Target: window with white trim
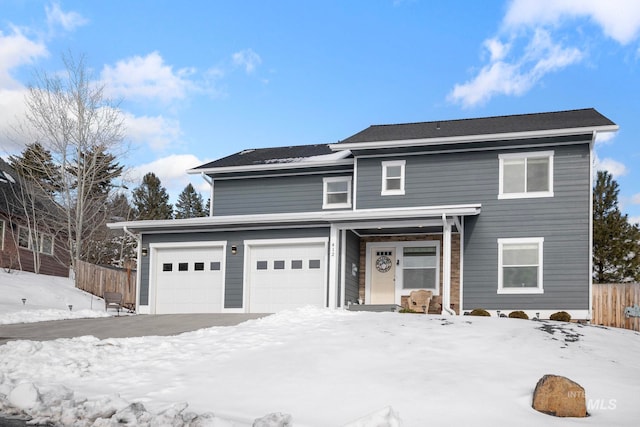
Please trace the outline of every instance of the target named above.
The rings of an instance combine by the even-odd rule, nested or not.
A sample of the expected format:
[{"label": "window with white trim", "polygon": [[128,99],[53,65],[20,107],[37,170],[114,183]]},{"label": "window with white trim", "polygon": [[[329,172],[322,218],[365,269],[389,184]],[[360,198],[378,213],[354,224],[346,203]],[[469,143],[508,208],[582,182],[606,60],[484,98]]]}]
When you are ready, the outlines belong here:
[{"label": "window with white trim", "polygon": [[351,197],[352,179],[349,175],[345,177],[331,177],[323,178],[323,209],[342,208],[351,208]]},{"label": "window with white trim", "polygon": [[405,195],[405,168],[406,160],[397,160],[395,161],[384,161],[381,163],[382,167],[382,186],[381,195]]},{"label": "window with white trim", "polygon": [[38,238],[33,237],[29,229],[24,227],[19,227],[18,242],[18,247],[49,255],[53,255],[54,245],[54,240],[52,235],[44,233],[39,233]]},{"label": "window with white trim", "polygon": [[0,220],[0,250],[3,250],[4,248],[4,240],[5,226],[5,222],[2,220]]},{"label": "window with white trim", "polygon": [[499,154],[499,199],[520,198],[549,197],[553,197],[553,151],[547,151],[543,152],[519,153]]},{"label": "window with white trim", "polygon": [[498,239],[498,293],[502,294],[517,293],[543,293],[543,246],[544,238],[508,238],[504,239]]}]

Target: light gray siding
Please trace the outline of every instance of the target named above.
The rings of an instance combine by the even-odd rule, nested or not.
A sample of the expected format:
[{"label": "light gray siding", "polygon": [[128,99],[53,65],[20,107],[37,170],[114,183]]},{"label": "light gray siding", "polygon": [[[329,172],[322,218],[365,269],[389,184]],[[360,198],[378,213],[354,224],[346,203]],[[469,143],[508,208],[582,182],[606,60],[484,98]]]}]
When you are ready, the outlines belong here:
[{"label": "light gray siding", "polygon": [[[589,309],[589,225],[590,165],[589,145],[587,140],[582,144],[538,149],[554,151],[554,198],[498,200],[499,178],[499,152],[529,152],[537,149],[503,150],[386,158],[358,159],[357,209],[392,207],[481,203],[482,211],[478,217],[466,218],[465,225],[463,310],[479,307],[493,309],[504,307],[526,309]],[[544,237],[544,293],[537,295],[498,295],[498,238]],[[406,159],[405,196],[381,196],[381,161],[391,159]]]},{"label": "light gray siding", "polygon": [[214,216],[281,213],[289,213],[315,211],[321,211],[323,203],[323,178],[331,176],[350,176],[352,173],[331,173],[325,174],[299,175],[290,176],[216,180],[214,184]]},{"label": "light gray siding", "polygon": [[[267,239],[329,237],[329,228],[302,228],[300,229],[258,230],[210,232],[152,234],[143,235],[143,247],[147,247],[152,243],[165,243],[211,241],[227,241],[226,266],[224,308],[242,308],[243,298],[244,263],[244,240]],[[149,255],[141,259],[140,305],[149,305],[149,278],[150,274]],[[237,246],[237,254],[231,254],[231,246]]]}]

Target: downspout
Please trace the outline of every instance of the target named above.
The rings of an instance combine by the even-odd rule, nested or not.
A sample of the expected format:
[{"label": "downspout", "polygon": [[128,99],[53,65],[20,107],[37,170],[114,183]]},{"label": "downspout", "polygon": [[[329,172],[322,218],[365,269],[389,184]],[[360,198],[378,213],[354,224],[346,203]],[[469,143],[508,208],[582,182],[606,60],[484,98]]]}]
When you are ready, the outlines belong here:
[{"label": "downspout", "polygon": [[589,223],[588,227],[589,239],[588,243],[589,247],[588,278],[588,285],[589,289],[588,296],[589,300],[588,307],[588,319],[590,323],[593,318],[593,238],[593,213],[594,199],[593,195],[594,181],[594,164],[595,158],[594,154],[596,137],[597,137],[597,132],[593,130],[592,139],[589,145],[590,156],[589,169],[589,180],[590,184],[589,191]]},{"label": "downspout", "polygon": [[141,277],[141,269],[142,247],[141,236],[135,234],[130,231],[125,224],[123,228],[124,233],[134,238],[137,244],[137,255],[136,276],[136,311],[139,315],[140,299]]},{"label": "downspout", "polygon": [[214,186],[213,179],[208,177],[204,172],[201,172],[201,176],[210,186],[209,208],[209,216],[213,216],[213,206]]},{"label": "downspout", "polygon": [[451,271],[451,225],[448,221],[446,216],[443,212],[442,216],[443,224],[443,284],[442,307],[443,311],[450,315],[455,315],[455,313],[450,307],[450,293]]}]

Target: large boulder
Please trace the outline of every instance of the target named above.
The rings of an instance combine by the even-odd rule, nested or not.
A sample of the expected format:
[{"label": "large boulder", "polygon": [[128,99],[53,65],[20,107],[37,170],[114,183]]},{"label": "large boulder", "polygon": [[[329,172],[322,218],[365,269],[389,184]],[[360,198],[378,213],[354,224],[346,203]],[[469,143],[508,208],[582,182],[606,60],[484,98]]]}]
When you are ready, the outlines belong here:
[{"label": "large boulder", "polygon": [[566,377],[554,375],[544,375],[538,382],[535,389],[533,397],[533,408],[540,412],[559,417],[586,417],[587,415],[585,391],[583,387]]}]

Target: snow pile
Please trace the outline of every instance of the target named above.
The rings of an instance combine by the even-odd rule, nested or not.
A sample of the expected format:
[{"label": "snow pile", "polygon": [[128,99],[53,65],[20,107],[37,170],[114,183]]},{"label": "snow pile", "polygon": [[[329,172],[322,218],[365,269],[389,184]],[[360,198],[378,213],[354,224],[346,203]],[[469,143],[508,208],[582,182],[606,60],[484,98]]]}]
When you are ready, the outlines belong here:
[{"label": "snow pile", "polygon": [[26,272],[16,271],[8,273],[0,268],[0,325],[14,323],[27,323],[54,320],[84,318],[107,317],[115,313],[106,313],[104,309],[104,301],[101,299],[75,288],[71,279],[67,278],[34,274]]},{"label": "snow pile", "polygon": [[[638,415],[637,397],[640,393],[640,334],[631,331],[547,321],[469,317],[446,317],[409,314],[352,312],[307,307],[227,327],[208,328],[176,336],[97,340],[94,336],[45,342],[15,341],[0,346],[0,411],[23,412],[34,418],[69,425],[89,425],[99,419],[145,425],[195,425],[250,426],[259,418],[267,425],[324,426],[353,426],[496,425],[515,419],[518,426],[636,426]],[[564,375],[585,387],[590,417],[578,420],[560,419],[539,413],[531,408],[532,392],[538,380],[545,374]],[[95,415],[99,408],[105,408],[103,415]],[[75,424],[64,422],[73,418]]]}]

